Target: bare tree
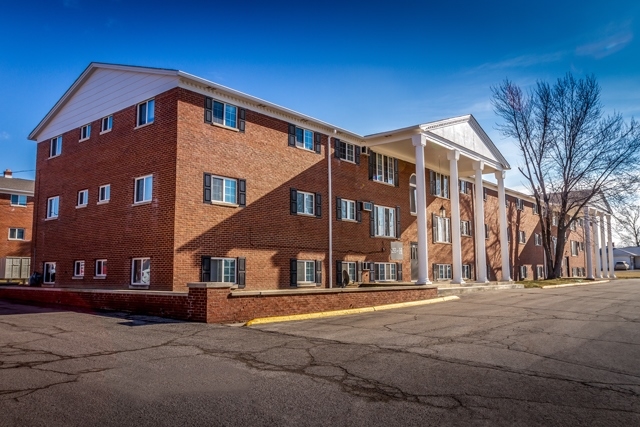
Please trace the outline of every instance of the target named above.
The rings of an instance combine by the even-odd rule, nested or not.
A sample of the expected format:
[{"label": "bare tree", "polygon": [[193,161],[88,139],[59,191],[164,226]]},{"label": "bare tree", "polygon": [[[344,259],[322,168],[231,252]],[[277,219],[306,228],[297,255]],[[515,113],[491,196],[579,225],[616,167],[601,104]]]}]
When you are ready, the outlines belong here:
[{"label": "bare tree", "polygon": [[[549,279],[561,277],[562,261],[568,229],[581,213],[586,205],[602,200],[619,201],[636,190],[639,181],[637,170],[640,158],[640,128],[633,118],[628,124],[618,112],[606,117],[600,101],[600,88],[594,76],[576,79],[570,73],[559,79],[553,85],[540,81],[526,95],[520,87],[508,80],[496,87],[492,87],[494,111],[505,121],[497,127],[505,136],[514,138],[518,142],[524,164],[518,168],[526,180],[541,213],[541,229]],[[552,229],[552,213],[557,216],[557,229]],[[558,240],[553,244],[553,237]]]},{"label": "bare tree", "polygon": [[636,205],[631,205],[619,208],[614,216],[615,216],[617,227],[616,231],[621,240],[621,244],[625,246],[640,246],[640,206]]}]

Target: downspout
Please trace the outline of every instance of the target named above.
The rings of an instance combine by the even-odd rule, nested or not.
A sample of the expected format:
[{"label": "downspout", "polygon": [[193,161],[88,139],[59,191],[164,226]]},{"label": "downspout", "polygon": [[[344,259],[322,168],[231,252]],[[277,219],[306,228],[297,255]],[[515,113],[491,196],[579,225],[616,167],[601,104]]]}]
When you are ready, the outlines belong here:
[{"label": "downspout", "polygon": [[[331,145],[331,136],[328,136],[327,148],[328,170],[328,215],[327,213],[328,221],[329,247],[328,252],[328,272],[329,288],[333,288],[333,260],[332,253],[333,249],[332,226],[332,214],[333,210],[332,205],[333,198],[332,197],[332,170]],[[334,135],[337,134],[337,130],[333,130]]]}]

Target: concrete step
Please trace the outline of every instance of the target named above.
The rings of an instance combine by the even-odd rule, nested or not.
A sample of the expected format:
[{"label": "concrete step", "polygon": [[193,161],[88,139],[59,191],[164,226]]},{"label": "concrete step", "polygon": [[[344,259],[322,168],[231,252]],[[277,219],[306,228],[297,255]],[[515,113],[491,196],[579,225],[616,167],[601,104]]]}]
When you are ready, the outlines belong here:
[{"label": "concrete step", "polygon": [[513,283],[491,283],[484,285],[473,284],[457,285],[446,284],[438,285],[438,296],[443,296],[458,295],[471,292],[500,290],[511,289],[524,289],[524,285],[520,283],[511,282]]}]

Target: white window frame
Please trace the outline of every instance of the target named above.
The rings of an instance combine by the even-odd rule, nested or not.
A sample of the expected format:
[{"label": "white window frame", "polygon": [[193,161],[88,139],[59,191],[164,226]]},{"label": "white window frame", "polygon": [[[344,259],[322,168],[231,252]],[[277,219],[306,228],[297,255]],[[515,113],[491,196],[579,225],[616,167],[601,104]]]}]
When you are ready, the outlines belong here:
[{"label": "white window frame", "polygon": [[[43,269],[43,283],[46,284],[54,284],[55,282],[56,266],[56,262],[44,262]],[[53,278],[51,278],[51,274],[53,274]],[[53,267],[53,269],[51,272],[51,267]]]},{"label": "white window frame", "polygon": [[[153,98],[137,104],[136,109],[136,128],[152,124],[155,120],[155,99]],[[141,110],[142,106],[145,106],[145,113],[144,118],[141,118]],[[151,106],[151,108],[148,107]]]},{"label": "white window frame", "polygon": [[472,278],[472,266],[469,264],[463,264],[462,267],[462,278],[464,279],[471,280]]},{"label": "white window frame", "polygon": [[[395,185],[395,158],[385,155],[378,153],[371,153],[371,155],[375,155],[374,162],[374,168],[373,181],[379,182],[391,185]],[[384,167],[385,157],[387,161],[387,168]]]},{"label": "white window frame", "polygon": [[[134,184],[134,204],[141,204],[150,202],[153,198],[153,175],[151,174],[143,176],[136,178]],[[138,182],[143,180],[143,186],[141,199],[138,201]],[[150,182],[151,189],[150,191],[149,198],[146,198],[147,188],[147,182]]]},{"label": "white window frame", "polygon": [[534,233],[534,245],[537,246],[541,246],[542,244],[542,237],[540,233]]},{"label": "white window frame", "polygon": [[79,278],[80,277],[84,277],[85,267],[85,261],[83,260],[78,260],[74,261],[74,268],[73,277]]},{"label": "white window frame", "polygon": [[446,175],[434,171],[430,171],[430,183],[431,195],[438,197],[449,199],[450,197],[450,176]]},{"label": "white window frame", "polygon": [[432,230],[436,230],[433,236],[434,243],[451,243],[451,220],[447,217],[443,217],[433,214],[431,220],[437,224],[432,224]]},{"label": "white window frame", "polygon": [[[233,205],[237,205],[238,184],[237,179],[225,177],[221,176],[211,175],[211,202],[216,204],[220,203]],[[218,180],[222,182],[221,200],[214,198],[214,181]],[[231,195],[227,188],[227,183],[233,183],[233,201],[228,201],[227,196]]]},{"label": "white window frame", "polygon": [[539,211],[538,206],[536,202],[534,202],[532,206],[532,211],[534,215],[539,215]]},{"label": "white window frame", "polygon": [[516,209],[520,211],[524,210],[524,200],[519,198],[516,198]]},{"label": "white window frame", "polygon": [[415,174],[410,175],[409,189],[410,187],[410,214],[416,215],[417,213],[417,179]]},{"label": "white window frame", "polygon": [[47,199],[47,204],[46,219],[53,219],[58,218],[59,214],[59,196],[55,196]]},{"label": "white window frame", "polygon": [[108,115],[110,116],[103,117],[101,120],[101,130],[100,134],[103,134],[111,131],[112,130],[113,122],[113,115]]},{"label": "white window frame", "polygon": [[[132,258],[131,269],[131,286],[150,286],[150,271],[151,273],[150,258],[148,257],[139,257],[135,258]],[[149,271],[146,276],[146,283],[145,280],[145,276],[143,267],[145,262],[148,262],[148,269]],[[139,273],[140,280],[136,281],[136,273]],[[136,263],[139,263],[140,271],[137,271]]]},{"label": "white window frame", "polygon": [[[221,101],[213,99],[212,102],[212,108],[211,112],[212,116],[212,123],[218,125],[234,129],[238,129],[239,117],[239,109],[237,106]],[[216,117],[216,105],[221,105],[222,109],[222,118]],[[233,116],[233,124],[231,121]],[[230,113],[233,109],[233,114]]]},{"label": "white window frame", "polygon": [[434,279],[437,280],[452,280],[452,265],[450,264],[434,264]]},{"label": "white window frame", "polygon": [[356,164],[355,163],[355,145],[342,141],[339,142],[344,145],[344,150],[342,153],[339,149],[338,151],[338,158],[345,161]]},{"label": "white window frame", "polygon": [[470,185],[472,185],[468,182],[463,180],[459,180],[460,184],[459,186],[461,195],[462,194],[469,194],[470,192]]},{"label": "white window frame", "polygon": [[571,240],[570,243],[571,256],[576,257],[579,255],[579,242],[577,241]]},{"label": "white window frame", "polygon": [[94,268],[95,277],[106,277],[107,275],[107,259],[96,259],[95,262],[95,270]]},{"label": "white window frame", "polygon": [[374,263],[374,266],[376,274],[376,282],[384,282],[397,281],[397,265],[394,263]]},{"label": "white window frame", "polygon": [[[316,278],[315,261],[313,260],[296,260],[297,265],[296,276],[296,284],[308,284],[315,283]],[[303,272],[302,275],[303,280],[300,280],[301,276],[301,271]]]},{"label": "white window frame", "polygon": [[472,236],[471,226],[471,222],[467,220],[461,220],[460,223],[461,231],[461,235],[469,237]]},{"label": "white window frame", "polygon": [[521,265],[519,268],[520,271],[519,272],[520,280],[526,279],[528,274],[528,270],[526,265]]},{"label": "white window frame", "polygon": [[519,230],[518,233],[518,243],[521,244],[525,244],[526,242],[526,231],[522,230]]},{"label": "white window frame", "polygon": [[77,203],[76,208],[82,208],[87,206],[88,204],[88,197],[89,199],[88,189],[84,189],[77,192]]},{"label": "white window frame", "polygon": [[384,206],[375,205],[374,210],[375,233],[373,234],[377,237],[389,237],[396,238],[396,209]]},{"label": "white window frame", "polygon": [[49,158],[52,158],[57,157],[61,155],[62,145],[62,137],[61,135],[51,139],[50,141]]},{"label": "white window frame", "polygon": [[314,140],[314,132],[308,129],[296,126],[295,127],[295,137],[294,135],[295,146],[298,148],[310,151],[315,151]]},{"label": "white window frame", "polygon": [[576,231],[577,227],[577,221],[575,220],[572,222],[571,223],[569,227],[571,231]]},{"label": "white window frame", "polygon": [[556,213],[552,213],[552,226],[557,226],[558,224],[558,217]]},{"label": "white window frame", "polygon": [[537,280],[544,279],[544,266],[540,265],[537,265],[536,268],[536,275]]},{"label": "white window frame", "polygon": [[90,137],[91,131],[91,124],[86,124],[80,128],[80,137],[79,142],[87,141]]},{"label": "white window frame", "polygon": [[[25,195],[11,194],[10,197],[10,205],[13,206],[27,207],[28,201],[27,196]],[[17,199],[17,203],[14,203],[14,197],[18,198]],[[24,204],[21,203],[21,200],[24,200]]]},{"label": "white window frame", "polygon": [[[296,204],[297,208],[296,213],[299,215],[315,216],[315,193],[306,192],[298,190],[297,193],[297,197]],[[310,208],[310,212],[306,211]],[[302,200],[302,204],[300,203]],[[302,207],[302,211],[300,210]]]},{"label": "white window frame", "polygon": [[[26,229],[25,228],[15,227],[10,227],[8,233],[8,240],[12,240],[23,241],[25,240],[26,233]],[[20,231],[22,231],[22,238],[19,237]],[[12,238],[12,230],[14,235]]]},{"label": "white window frame", "polygon": [[346,199],[341,199],[341,215],[342,215],[341,219],[346,221],[350,221],[357,222],[356,215],[356,202],[352,200]]},{"label": "white window frame", "polygon": [[110,200],[110,184],[106,184],[99,187],[98,196],[98,204],[108,203]]},{"label": "white window frame", "polygon": [[342,267],[342,271],[343,277],[344,280],[344,271],[346,271],[349,276],[349,283],[352,283],[357,281],[357,263],[352,261],[342,261],[341,263]]}]

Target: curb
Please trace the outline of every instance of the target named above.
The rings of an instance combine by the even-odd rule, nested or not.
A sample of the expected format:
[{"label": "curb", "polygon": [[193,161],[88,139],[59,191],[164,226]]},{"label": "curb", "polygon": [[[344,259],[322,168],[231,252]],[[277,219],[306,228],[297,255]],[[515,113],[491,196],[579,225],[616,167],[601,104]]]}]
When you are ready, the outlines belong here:
[{"label": "curb", "polygon": [[456,296],[449,296],[445,297],[440,297],[424,300],[415,301],[360,308],[349,309],[321,312],[283,316],[266,317],[253,319],[247,322],[244,326],[250,326],[270,323],[290,321],[314,319],[364,313],[386,310],[398,308],[417,306],[442,302],[459,300],[460,298]]},{"label": "curb", "polygon": [[597,284],[607,283],[610,281],[608,280],[603,280],[601,281],[592,281],[584,283],[585,282],[575,283],[554,285],[551,285],[543,286],[542,289],[547,289],[560,288],[578,286],[583,286]]}]

